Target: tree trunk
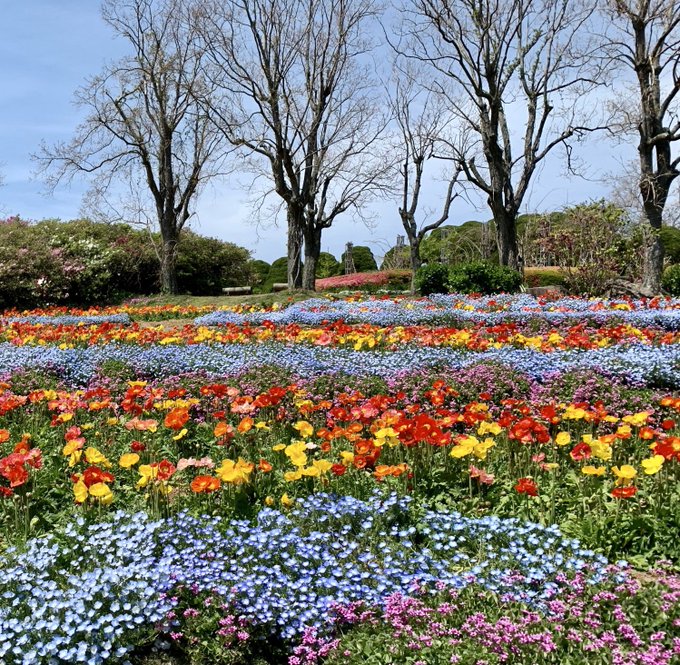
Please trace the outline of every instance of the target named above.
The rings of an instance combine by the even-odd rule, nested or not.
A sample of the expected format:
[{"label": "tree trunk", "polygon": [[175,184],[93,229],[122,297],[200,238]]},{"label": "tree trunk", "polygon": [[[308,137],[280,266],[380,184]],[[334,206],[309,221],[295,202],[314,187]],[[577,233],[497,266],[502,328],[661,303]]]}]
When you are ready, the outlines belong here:
[{"label": "tree trunk", "polygon": [[651,204],[645,206],[645,213],[652,231],[651,236],[647,244],[644,264],[643,287],[657,294],[661,292],[661,280],[663,271],[664,253],[664,248],[661,239],[660,232],[662,225],[662,212],[663,208]]},{"label": "tree trunk", "polygon": [[287,255],[288,260],[287,267],[287,274],[288,290],[294,290],[302,288],[302,263],[301,259],[302,251],[303,230],[304,218],[302,213],[296,214],[296,211],[289,207],[287,216],[288,226]]},{"label": "tree trunk", "polygon": [[316,269],[321,249],[321,230],[314,229],[310,232],[305,233],[304,263],[302,285],[303,290],[315,291]]},{"label": "tree trunk", "polygon": [[416,273],[422,264],[422,260],[420,256],[420,238],[414,237],[416,238],[409,238],[410,250],[410,261],[412,273],[411,288],[411,293],[415,294],[416,290],[415,279],[416,281]]},{"label": "tree trunk", "polygon": [[516,270],[520,270],[520,260],[517,241],[516,226],[516,217],[503,209],[493,211],[496,231],[500,265],[510,267]]},{"label": "tree trunk", "polygon": [[175,295],[179,293],[176,267],[177,249],[177,245],[178,241],[176,235],[168,237],[168,233],[164,233],[162,241],[161,252],[161,293],[166,294]]}]

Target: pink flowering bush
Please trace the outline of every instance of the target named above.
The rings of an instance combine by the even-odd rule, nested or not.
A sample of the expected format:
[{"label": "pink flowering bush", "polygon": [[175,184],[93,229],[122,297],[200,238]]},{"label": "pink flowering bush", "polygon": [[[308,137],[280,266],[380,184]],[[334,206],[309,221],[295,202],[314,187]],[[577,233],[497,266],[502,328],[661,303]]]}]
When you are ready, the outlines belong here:
[{"label": "pink flowering bush", "polygon": [[340,275],[323,279],[316,280],[316,290],[376,290],[381,288],[388,289],[404,290],[408,288],[410,284],[411,274],[409,270],[384,270],[386,271],[355,273],[346,275]]}]

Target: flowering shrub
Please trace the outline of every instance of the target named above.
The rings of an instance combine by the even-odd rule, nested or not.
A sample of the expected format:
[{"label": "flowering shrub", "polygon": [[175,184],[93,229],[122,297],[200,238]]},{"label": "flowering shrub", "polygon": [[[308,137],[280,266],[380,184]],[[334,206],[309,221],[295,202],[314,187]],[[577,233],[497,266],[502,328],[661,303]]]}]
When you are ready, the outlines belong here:
[{"label": "flowering shrub", "polygon": [[405,290],[409,288],[411,271],[403,270],[385,270],[377,272],[361,272],[344,275],[339,275],[316,280],[316,289],[321,291],[330,290],[346,290],[367,291],[376,290],[381,287],[396,290]]}]

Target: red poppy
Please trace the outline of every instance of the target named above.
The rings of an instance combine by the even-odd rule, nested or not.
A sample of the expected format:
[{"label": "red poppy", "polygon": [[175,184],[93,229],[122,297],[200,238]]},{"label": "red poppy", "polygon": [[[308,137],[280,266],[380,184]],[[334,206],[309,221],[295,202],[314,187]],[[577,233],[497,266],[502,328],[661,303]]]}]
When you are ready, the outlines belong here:
[{"label": "red poppy", "polygon": [[139,441],[135,440],[136,441],[132,441],[130,447],[133,452],[138,452],[136,453],[143,452],[146,448],[145,444]]},{"label": "red poppy", "polygon": [[27,482],[29,477],[28,473],[23,464],[15,464],[17,465],[12,465],[3,470],[2,475],[9,481],[12,488],[20,486]]},{"label": "red poppy", "polygon": [[342,464],[334,464],[331,468],[332,473],[337,476],[341,476],[345,474],[347,470],[346,466]]},{"label": "red poppy", "polygon": [[592,454],[592,450],[590,446],[585,442],[581,442],[575,446],[570,452],[570,457],[575,461],[581,461],[590,458]]},{"label": "red poppy", "polygon": [[524,478],[520,478],[514,488],[519,494],[525,494],[529,496],[538,496],[538,488],[535,482],[531,478],[525,477]]},{"label": "red poppy", "polygon": [[175,473],[176,467],[172,463],[167,460],[162,460],[158,465],[158,479],[162,481],[167,480]]},{"label": "red poppy", "polygon": [[625,486],[621,487],[616,487],[611,491],[611,495],[615,498],[619,499],[626,498],[630,498],[634,496],[637,491],[637,487],[633,486]]},{"label": "red poppy", "polygon": [[83,473],[82,480],[88,488],[93,485],[99,483],[114,483],[114,476],[110,473],[105,471],[94,465],[87,468]]}]

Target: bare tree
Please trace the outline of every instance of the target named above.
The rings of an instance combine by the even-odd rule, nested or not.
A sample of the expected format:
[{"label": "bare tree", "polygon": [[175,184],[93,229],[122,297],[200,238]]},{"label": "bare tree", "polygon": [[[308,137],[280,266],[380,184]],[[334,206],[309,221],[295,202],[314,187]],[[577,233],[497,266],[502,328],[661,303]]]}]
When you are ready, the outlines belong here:
[{"label": "bare tree", "polygon": [[[434,90],[438,79],[449,84],[438,86],[470,136],[475,137],[475,150],[458,156],[466,178],[485,195],[495,223],[501,264],[518,268],[520,261],[516,234],[516,219],[538,165],[557,147],[564,145],[569,152],[569,141],[587,130],[576,122],[575,100],[595,83],[588,72],[590,62],[578,42],[593,11],[579,0],[407,0],[404,15],[407,46],[396,44],[397,49],[418,60],[430,64],[434,75]],[[483,165],[476,160],[480,152],[483,158]]]},{"label": "bare tree", "polygon": [[647,247],[643,281],[643,286],[654,292],[659,292],[663,267],[664,251],[659,232],[663,223],[664,211],[673,182],[679,175],[680,156],[673,157],[673,143],[680,140],[680,122],[677,99],[680,88],[680,4],[675,0],[610,0],[608,17],[611,21],[606,45],[614,61],[634,72],[636,83],[635,104],[626,103],[631,97],[620,97],[615,106],[618,113],[618,128],[623,132],[636,132],[639,136],[638,150],[639,162],[639,192],[645,217],[652,230]]},{"label": "bare tree", "polygon": [[[361,207],[368,197],[385,189],[388,164],[377,148],[385,123],[381,120],[368,60],[367,24],[374,12],[373,0],[203,0],[201,15],[205,48],[211,60],[211,79],[224,89],[224,105],[211,105],[211,111],[225,137],[252,157],[248,165],[271,181],[273,192],[284,202],[288,231],[288,287],[314,290],[316,265],[321,249],[321,233],[349,209],[361,214]],[[304,275],[300,269],[304,242]]]},{"label": "bare tree", "polygon": [[416,84],[416,78],[422,78],[422,72],[407,67],[402,71],[397,70],[387,90],[393,117],[398,128],[398,138],[397,153],[400,157],[399,171],[401,184],[401,202],[399,214],[409,242],[411,267],[413,275],[411,289],[415,291],[415,276],[422,263],[420,255],[420,245],[426,234],[444,224],[449,217],[451,205],[458,194],[454,189],[461,171],[459,163],[453,167],[453,173],[448,181],[440,216],[427,224],[419,224],[416,218],[420,201],[426,163],[434,158],[437,147],[444,142],[446,130],[451,123],[451,116],[447,111],[441,97]]},{"label": "bare tree", "polygon": [[129,43],[132,54],[105,68],[101,74],[93,78],[76,93],[77,105],[87,110],[87,117],[78,127],[72,140],[52,147],[43,146],[37,158],[52,188],[81,174],[92,174],[94,188],[101,196],[121,180],[145,183],[162,236],[161,259],[161,287],[164,292],[176,293],[178,288],[175,264],[177,243],[182,229],[192,215],[192,205],[203,183],[218,173],[225,154],[226,142],[196,100],[197,95],[204,97],[210,92],[202,73],[202,53],[197,48],[197,39],[189,20],[190,0],[105,0],[102,9],[103,18],[115,32]]}]

